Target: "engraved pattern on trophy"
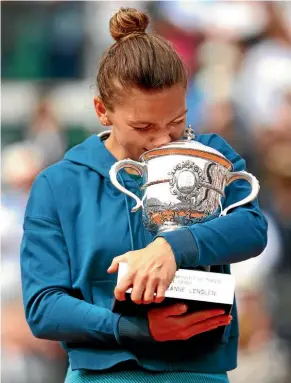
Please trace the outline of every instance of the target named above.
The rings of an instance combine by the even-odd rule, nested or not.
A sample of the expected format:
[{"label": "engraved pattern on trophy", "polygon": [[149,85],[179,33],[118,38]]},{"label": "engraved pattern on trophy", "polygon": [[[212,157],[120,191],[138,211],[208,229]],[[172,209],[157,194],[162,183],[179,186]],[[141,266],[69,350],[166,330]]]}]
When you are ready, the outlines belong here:
[{"label": "engraved pattern on trophy", "polygon": [[201,198],[200,201],[199,208],[203,211],[208,215],[217,216],[220,212],[220,200],[223,195],[224,197],[224,188],[226,177],[227,170],[220,166],[214,163],[206,163],[204,169],[204,173],[206,177],[206,183],[212,187],[204,187],[204,193],[199,194]]},{"label": "engraved pattern on trophy", "polygon": [[[204,165],[203,169],[197,165],[195,161],[187,160],[176,164],[168,174],[170,177],[168,180],[170,187],[168,191],[178,199],[175,203],[171,202],[164,203],[157,198],[149,198],[146,202],[144,221],[146,228],[156,231],[158,227],[169,225],[170,228],[173,224],[180,225],[187,225],[197,223],[206,219],[210,216],[213,217],[219,215],[220,199],[224,194],[223,189],[225,181],[225,172],[221,166],[214,163],[209,162]],[[146,186],[149,187],[159,182],[154,182]]]},{"label": "engraved pattern on trophy", "polygon": [[156,232],[161,226],[167,222],[170,223],[170,222],[174,223],[175,222],[174,218],[176,213],[174,210],[175,209],[175,205],[171,203],[164,203],[157,198],[151,198],[146,201],[144,210],[143,211],[143,223],[146,228],[152,232]]},{"label": "engraved pattern on trophy", "polygon": [[171,177],[169,182],[170,186],[170,192],[174,195],[176,195],[178,200],[182,202],[189,203],[191,207],[197,207],[197,197],[202,186],[202,183],[206,181],[199,166],[196,165],[194,161],[187,160],[177,164],[172,171],[168,173]]}]

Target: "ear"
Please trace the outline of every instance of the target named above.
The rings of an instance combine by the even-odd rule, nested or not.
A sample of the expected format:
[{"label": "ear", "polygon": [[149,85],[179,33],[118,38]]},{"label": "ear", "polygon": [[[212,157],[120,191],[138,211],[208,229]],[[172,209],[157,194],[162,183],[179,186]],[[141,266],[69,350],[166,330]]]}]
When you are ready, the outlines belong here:
[{"label": "ear", "polygon": [[100,97],[94,97],[94,105],[96,113],[100,121],[103,126],[108,126],[113,125],[108,117],[108,113],[106,108],[103,102]]}]

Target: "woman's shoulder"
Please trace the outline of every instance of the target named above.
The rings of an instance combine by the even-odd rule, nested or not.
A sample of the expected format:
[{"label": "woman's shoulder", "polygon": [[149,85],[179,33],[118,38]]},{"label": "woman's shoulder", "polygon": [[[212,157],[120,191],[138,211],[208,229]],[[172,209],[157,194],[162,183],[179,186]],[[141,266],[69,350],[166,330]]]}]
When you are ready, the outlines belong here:
[{"label": "woman's shoulder", "polygon": [[39,177],[43,177],[47,178],[50,182],[60,182],[64,183],[69,181],[73,181],[73,180],[77,175],[80,171],[78,165],[66,160],[67,159],[63,159],[58,162],[57,162],[46,168],[39,174]]},{"label": "woman's shoulder", "polygon": [[[63,159],[58,162],[48,167],[41,172],[40,172],[35,181],[36,183],[40,181],[45,179],[49,186],[54,190],[65,190],[75,188],[80,188],[84,183],[86,176],[84,178],[84,173],[88,173],[88,168],[76,163],[67,160],[67,159]],[[97,177],[99,175],[96,173]]]},{"label": "woman's shoulder", "polygon": [[218,150],[219,147],[230,147],[230,146],[224,138],[220,135],[216,133],[199,133],[201,134],[196,134],[196,136],[195,137],[197,141],[203,144],[211,147]]},{"label": "woman's shoulder", "polygon": [[227,141],[220,135],[216,133],[208,133],[206,134],[197,134],[196,136],[196,140],[201,143],[212,148],[217,150],[227,157],[231,154],[229,153],[235,153],[235,151]]},{"label": "woman's shoulder", "polygon": [[[76,207],[79,203],[86,191],[87,194],[91,184],[88,180],[92,178],[84,175],[84,169],[76,164],[66,160],[62,160],[45,169],[37,176],[31,188],[29,202],[27,210],[27,214],[30,216],[37,216],[54,217],[55,212],[67,211]],[[94,179],[94,185],[96,188],[96,176]]]},{"label": "woman's shoulder", "polygon": [[245,161],[227,141],[223,137],[216,133],[210,133],[206,134],[200,134],[196,135],[196,140],[199,142],[216,150],[219,152],[230,161],[232,162],[235,171],[244,170],[245,166]]}]

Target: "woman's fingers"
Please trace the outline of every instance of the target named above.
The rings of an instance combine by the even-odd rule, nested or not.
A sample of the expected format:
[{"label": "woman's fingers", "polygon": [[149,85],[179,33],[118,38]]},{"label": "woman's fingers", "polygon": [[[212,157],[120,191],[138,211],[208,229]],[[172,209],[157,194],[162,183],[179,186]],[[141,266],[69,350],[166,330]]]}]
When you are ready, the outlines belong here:
[{"label": "woman's fingers", "polygon": [[127,254],[123,254],[125,255],[118,256],[114,258],[113,259],[111,264],[107,270],[108,273],[113,273],[118,271],[118,267],[120,262],[127,262]]},{"label": "woman's fingers", "polygon": [[143,299],[142,303],[145,304],[149,304],[155,301],[155,293],[157,289],[157,283],[158,283],[156,279],[149,279],[147,282],[143,297]]},{"label": "woman's fingers", "polygon": [[168,286],[167,285],[165,281],[161,280],[158,285],[156,292],[156,296],[154,298],[154,303],[161,303],[165,298],[165,294]]},{"label": "woman's fingers", "polygon": [[220,309],[212,310],[214,309],[210,310],[205,310],[197,312],[194,312],[190,313],[184,318],[185,324],[187,327],[200,322],[205,322],[210,319],[212,318],[215,320],[225,315],[225,311]]},{"label": "woman's fingers", "polygon": [[134,303],[139,304],[143,303],[142,300],[146,286],[147,282],[147,276],[145,275],[140,275],[136,276],[133,282],[133,288],[131,294],[131,299]]},{"label": "woman's fingers", "polygon": [[210,331],[217,328],[221,326],[225,326],[229,325],[231,321],[230,316],[226,315],[227,316],[221,316],[220,320],[219,317],[215,318],[213,318],[197,323],[196,323],[192,326],[188,327],[184,332],[185,338],[183,339],[187,339],[198,334]]},{"label": "woman's fingers", "polygon": [[128,289],[133,286],[133,277],[132,279],[131,275],[127,274],[126,276],[121,279],[121,280],[115,288],[114,293],[116,299],[120,301],[122,301],[126,299],[125,294]]}]

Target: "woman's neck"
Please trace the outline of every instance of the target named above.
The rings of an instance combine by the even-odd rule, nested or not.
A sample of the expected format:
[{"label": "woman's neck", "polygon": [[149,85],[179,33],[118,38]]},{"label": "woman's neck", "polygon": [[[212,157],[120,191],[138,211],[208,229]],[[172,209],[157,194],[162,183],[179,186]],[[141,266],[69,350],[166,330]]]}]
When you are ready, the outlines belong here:
[{"label": "woman's neck", "polygon": [[108,151],[118,160],[126,159],[127,158],[126,154],[124,150],[119,144],[116,139],[114,135],[115,134],[111,132],[109,136],[104,142],[104,144]]},{"label": "woman's neck", "polygon": [[[118,161],[123,159],[127,159],[129,157],[128,156],[124,150],[118,143],[113,133],[110,133],[109,137],[108,138],[104,140],[104,144],[107,149]],[[131,168],[126,168],[126,172],[130,174],[137,175],[138,175],[138,172],[135,170]]]}]

